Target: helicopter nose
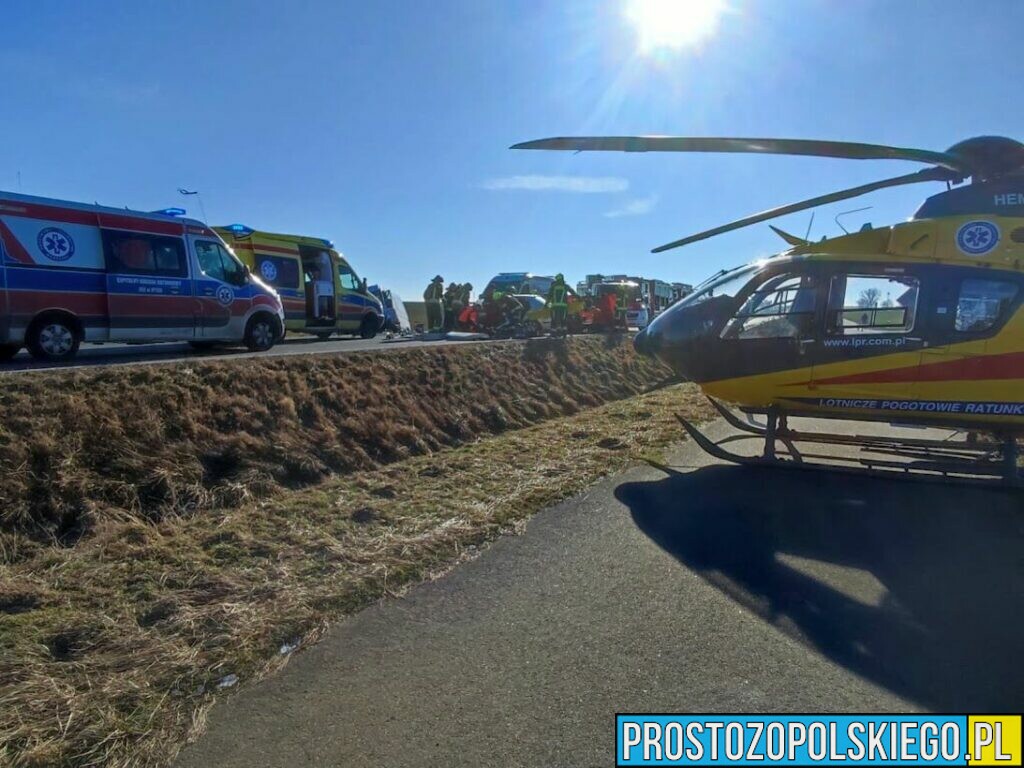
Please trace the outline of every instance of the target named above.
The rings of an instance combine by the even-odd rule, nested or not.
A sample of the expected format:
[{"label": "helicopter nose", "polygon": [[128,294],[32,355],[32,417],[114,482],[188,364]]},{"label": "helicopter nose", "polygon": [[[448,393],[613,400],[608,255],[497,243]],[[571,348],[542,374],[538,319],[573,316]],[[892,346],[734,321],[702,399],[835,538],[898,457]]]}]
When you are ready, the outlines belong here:
[{"label": "helicopter nose", "polygon": [[661,347],[662,335],[656,327],[650,326],[637,333],[633,340],[633,345],[636,352],[641,355],[652,357],[658,356]]},{"label": "helicopter nose", "polygon": [[633,340],[634,349],[638,354],[645,355],[649,354],[648,349],[648,341],[647,328],[637,333]]},{"label": "helicopter nose", "polygon": [[693,306],[676,304],[657,316],[648,327],[634,338],[634,349],[641,355],[657,358],[671,368],[678,375],[684,378],[699,381],[706,376],[707,361],[720,357],[707,354],[717,336],[713,329],[720,325],[722,316],[731,314],[731,306],[719,306],[715,303],[709,302]]}]

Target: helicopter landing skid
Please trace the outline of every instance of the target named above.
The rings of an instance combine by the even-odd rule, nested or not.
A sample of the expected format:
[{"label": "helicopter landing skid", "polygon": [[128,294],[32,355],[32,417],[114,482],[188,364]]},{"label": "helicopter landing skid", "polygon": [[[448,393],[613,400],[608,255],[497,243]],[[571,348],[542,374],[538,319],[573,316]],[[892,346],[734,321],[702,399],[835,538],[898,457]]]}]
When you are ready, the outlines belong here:
[{"label": "helicopter landing skid", "polygon": [[[1004,437],[1001,445],[945,440],[806,432],[790,429],[785,415],[769,409],[765,427],[744,421],[714,399],[708,398],[726,422],[741,433],[716,443],[681,415],[676,416],[686,432],[703,451],[718,459],[743,465],[798,469],[820,470],[865,476],[966,484],[1024,486],[1024,480],[1017,466],[1018,450],[1014,436]],[[753,456],[738,454],[723,447],[724,443],[759,437],[764,443],[761,455]],[[859,449],[858,455],[826,455],[809,453],[798,449],[795,443],[809,443]]]}]

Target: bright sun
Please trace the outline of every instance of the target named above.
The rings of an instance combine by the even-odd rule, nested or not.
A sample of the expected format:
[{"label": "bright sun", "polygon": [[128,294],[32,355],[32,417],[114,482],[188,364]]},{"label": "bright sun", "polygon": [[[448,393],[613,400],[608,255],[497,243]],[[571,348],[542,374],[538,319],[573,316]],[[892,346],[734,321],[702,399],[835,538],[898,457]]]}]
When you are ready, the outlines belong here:
[{"label": "bright sun", "polygon": [[715,34],[722,14],[728,9],[727,0],[626,0],[625,17],[634,25],[638,38],[638,47],[641,53],[651,53],[666,49],[674,51],[695,46]]}]

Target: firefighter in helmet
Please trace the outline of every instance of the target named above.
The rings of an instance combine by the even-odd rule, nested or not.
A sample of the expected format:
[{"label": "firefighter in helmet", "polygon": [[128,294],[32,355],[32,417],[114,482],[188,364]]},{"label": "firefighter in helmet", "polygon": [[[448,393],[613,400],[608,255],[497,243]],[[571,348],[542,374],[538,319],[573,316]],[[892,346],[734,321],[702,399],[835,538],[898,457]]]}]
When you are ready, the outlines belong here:
[{"label": "firefighter in helmet", "polygon": [[444,330],[449,331],[453,330],[457,318],[461,311],[458,299],[460,287],[457,283],[451,282],[445,290],[443,295],[444,315]]},{"label": "firefighter in helmet", "polygon": [[428,332],[443,329],[445,320],[444,315],[444,281],[442,276],[437,275],[427,287],[423,295],[426,307]]},{"label": "firefighter in helmet", "polygon": [[548,291],[547,300],[551,315],[551,329],[553,333],[564,333],[566,329],[566,323],[568,307],[568,290],[563,273],[558,273]]}]

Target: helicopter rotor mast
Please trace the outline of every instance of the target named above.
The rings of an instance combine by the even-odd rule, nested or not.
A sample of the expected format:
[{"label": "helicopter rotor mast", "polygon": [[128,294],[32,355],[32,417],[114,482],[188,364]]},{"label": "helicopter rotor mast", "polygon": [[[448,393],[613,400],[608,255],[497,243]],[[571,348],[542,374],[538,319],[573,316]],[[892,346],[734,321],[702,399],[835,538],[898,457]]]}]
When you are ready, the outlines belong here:
[{"label": "helicopter rotor mast", "polygon": [[620,136],[616,137],[558,137],[513,144],[512,149],[581,151],[743,153],[825,157],[857,160],[886,159],[925,163],[932,167],[916,172],[842,190],[755,214],[656,248],[652,251],[658,253],[791,213],[858,196],[880,189],[932,181],[959,183],[971,176],[975,182],[1024,172],[1024,145],[1012,139],[994,136],[977,137],[958,143],[945,152],[860,143],[801,139],[678,137],[670,136]]}]

